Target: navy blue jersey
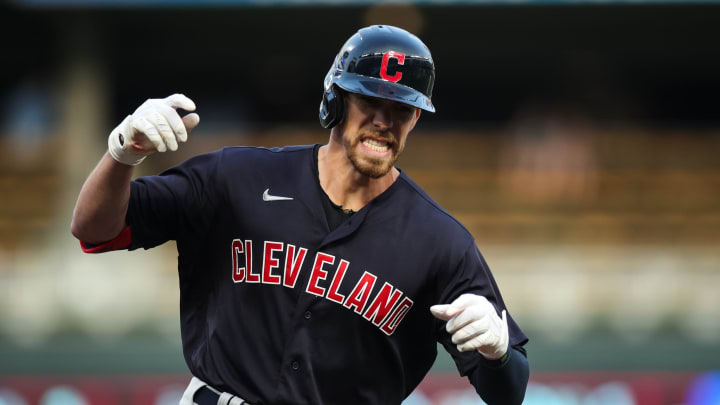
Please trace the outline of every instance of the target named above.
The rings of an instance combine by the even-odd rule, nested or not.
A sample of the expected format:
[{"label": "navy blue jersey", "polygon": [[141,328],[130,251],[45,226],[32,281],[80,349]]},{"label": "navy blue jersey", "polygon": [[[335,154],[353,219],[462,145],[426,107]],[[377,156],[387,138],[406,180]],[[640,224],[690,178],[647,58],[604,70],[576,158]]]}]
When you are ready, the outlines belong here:
[{"label": "navy blue jersey", "polygon": [[[462,376],[471,374],[483,359],[478,352],[459,353],[445,330],[445,323],[431,316],[430,305],[451,302],[465,292],[483,295],[500,311],[505,308],[500,292],[470,233],[402,172],[393,185],[332,231],[328,224],[315,171],[312,145],[275,149],[234,147],[195,157],[159,175],[140,178],[132,182],[128,215],[130,249],[151,248],[170,240],[177,240],[183,350],[190,372],[212,386],[238,395],[253,404],[398,404],[413,391],[430,369],[436,357],[436,342],[441,342],[453,357]],[[523,345],[528,339],[508,314],[511,347]]]}]

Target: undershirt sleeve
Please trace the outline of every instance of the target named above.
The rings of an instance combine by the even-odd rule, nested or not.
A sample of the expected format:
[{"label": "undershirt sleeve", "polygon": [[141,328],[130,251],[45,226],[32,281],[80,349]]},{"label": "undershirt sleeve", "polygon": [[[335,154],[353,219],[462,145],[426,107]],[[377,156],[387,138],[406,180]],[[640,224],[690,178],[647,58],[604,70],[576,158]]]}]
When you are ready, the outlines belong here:
[{"label": "undershirt sleeve", "polygon": [[467,377],[483,400],[489,405],[500,404],[507,405],[521,404],[524,398],[529,378],[529,365],[524,347],[509,347],[507,355],[502,361],[498,360],[493,361],[482,358],[479,365]]}]

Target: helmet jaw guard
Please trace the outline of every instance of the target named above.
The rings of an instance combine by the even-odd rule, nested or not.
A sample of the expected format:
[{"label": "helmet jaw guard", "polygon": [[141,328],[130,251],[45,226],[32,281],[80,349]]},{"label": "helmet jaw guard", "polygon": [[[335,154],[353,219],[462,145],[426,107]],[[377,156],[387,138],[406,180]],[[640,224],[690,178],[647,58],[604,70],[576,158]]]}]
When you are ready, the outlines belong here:
[{"label": "helmet jaw guard", "polygon": [[336,86],[346,91],[374,97],[378,97],[406,104],[431,112],[436,112],[430,99],[434,82],[435,72],[434,65],[429,49],[414,35],[402,29],[385,25],[362,28],[346,42],[338,53],[325,78],[323,98],[320,105],[320,123],[325,128],[332,128],[342,120],[344,112],[344,101]]}]

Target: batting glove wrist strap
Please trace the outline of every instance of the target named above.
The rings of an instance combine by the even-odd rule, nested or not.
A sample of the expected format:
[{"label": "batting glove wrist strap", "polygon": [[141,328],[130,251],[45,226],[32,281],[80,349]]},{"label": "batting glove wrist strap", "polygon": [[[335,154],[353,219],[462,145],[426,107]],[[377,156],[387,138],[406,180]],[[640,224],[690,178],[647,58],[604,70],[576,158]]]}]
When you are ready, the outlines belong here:
[{"label": "batting glove wrist strap", "polygon": [[108,150],[111,156],[117,161],[124,164],[132,166],[137,166],[146,158],[149,153],[143,153],[133,152],[130,143],[134,129],[131,124],[132,120],[132,115],[128,115],[111,133],[108,139]]}]

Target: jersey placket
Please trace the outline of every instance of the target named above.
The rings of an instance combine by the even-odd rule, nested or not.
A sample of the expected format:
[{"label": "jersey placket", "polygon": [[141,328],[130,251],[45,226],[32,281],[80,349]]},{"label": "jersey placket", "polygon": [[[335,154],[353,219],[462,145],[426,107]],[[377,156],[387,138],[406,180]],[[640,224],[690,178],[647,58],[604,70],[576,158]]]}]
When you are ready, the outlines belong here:
[{"label": "jersey placket", "polygon": [[[311,366],[313,347],[317,343],[311,341],[311,335],[306,331],[313,326],[313,306],[323,303],[326,299],[305,292],[311,275],[311,271],[304,271],[300,276],[298,283],[303,290],[298,296],[290,330],[292,334],[284,350],[277,393],[279,403],[297,401],[302,398],[309,403],[318,403],[321,398],[303,398],[307,393],[307,387],[317,386],[313,380]],[[336,242],[353,234],[360,226],[364,220],[372,204],[369,204],[351,217],[339,227],[328,234],[316,249],[316,254]],[[327,279],[332,279],[337,269],[337,263],[334,264],[332,273],[328,272]]]}]

